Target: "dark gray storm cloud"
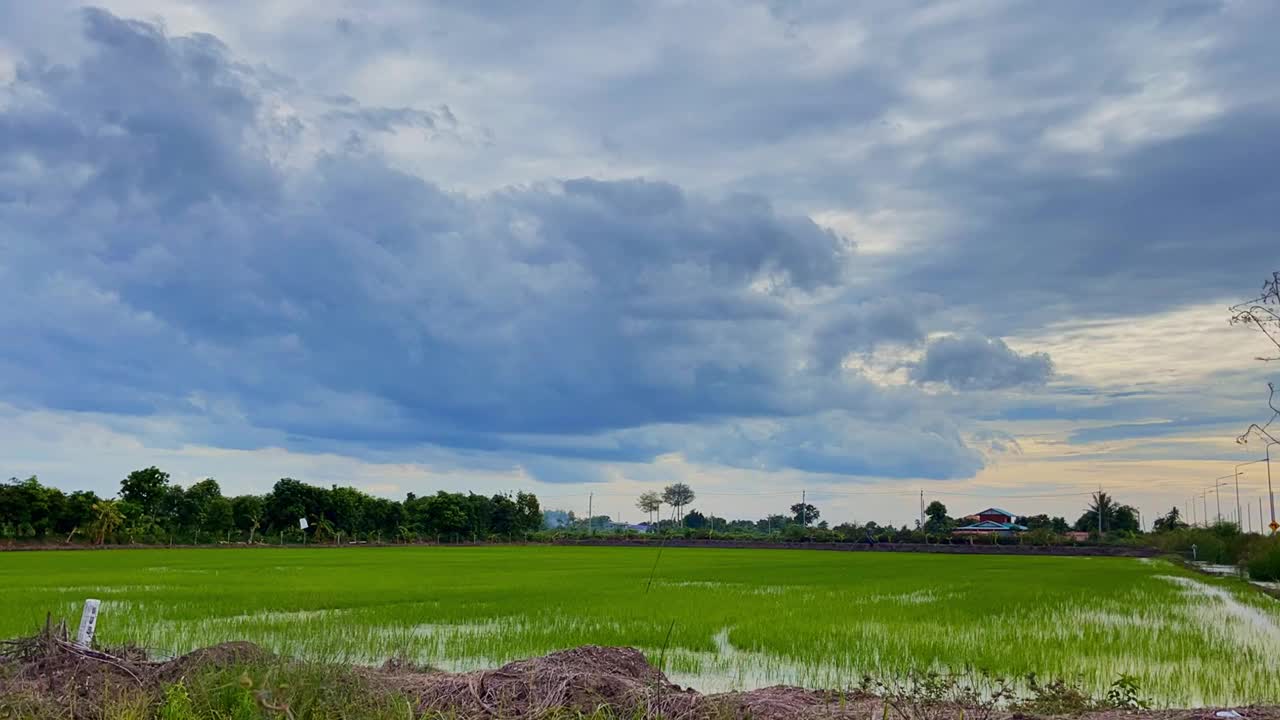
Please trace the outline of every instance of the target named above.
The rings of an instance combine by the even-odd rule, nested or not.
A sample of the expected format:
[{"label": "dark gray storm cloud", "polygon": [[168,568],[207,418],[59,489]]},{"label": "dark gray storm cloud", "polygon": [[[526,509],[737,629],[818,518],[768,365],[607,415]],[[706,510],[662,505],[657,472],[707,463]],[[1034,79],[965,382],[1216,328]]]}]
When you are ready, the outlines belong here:
[{"label": "dark gray storm cloud", "polygon": [[1019,354],[1001,340],[972,336],[939,338],[929,343],[923,358],[911,368],[912,377],[918,381],[944,383],[961,390],[991,390],[1044,384],[1053,373],[1053,363],[1046,353]]},{"label": "dark gray storm cloud", "polygon": [[[98,10],[77,11],[77,33],[64,32],[62,14],[0,3],[0,333],[21,341],[0,344],[0,402],[138,416],[208,414],[219,444],[250,447],[280,435],[307,449],[439,446],[547,459],[644,460],[669,452],[727,465],[839,473],[961,477],[981,466],[973,422],[1086,417],[1118,426],[1167,415],[1167,387],[1139,402],[1054,380],[1052,361],[1034,347],[1017,354],[1001,338],[1108,316],[1144,316],[1230,297],[1254,285],[1275,257],[1279,99],[1267,72],[1280,58],[1270,34],[1278,11],[1267,3],[1116,3],[1092,6],[872,3],[695,3],[657,13],[648,2],[538,7],[508,2],[383,4],[264,18],[254,2],[201,6],[224,37],[170,31]],[[851,238],[814,223],[849,218]],[[858,253],[858,227],[873,235]]]},{"label": "dark gray storm cloud", "polygon": [[[307,129],[306,119],[284,112],[279,80],[239,62],[211,35],[171,37],[155,26],[88,9],[82,23],[90,51],[74,65],[22,58],[0,110],[0,330],[24,341],[0,348],[0,393],[9,400],[53,408],[129,414],[178,413],[219,406],[251,428],[375,447],[432,443],[460,448],[600,459],[642,460],[681,447],[681,432],[645,432],[646,425],[703,424],[694,456],[728,457],[715,422],[764,417],[775,423],[761,440],[790,448],[737,453],[730,465],[948,477],[973,471],[976,460],[951,421],[920,409],[907,391],[891,397],[857,376],[830,372],[838,357],[886,341],[919,341],[916,319],[883,302],[846,306],[813,299],[841,284],[853,259],[853,243],[805,217],[781,213],[760,196],[703,197],[662,181],[573,179],[463,196],[393,167],[378,153],[330,149],[305,162],[283,161]],[[330,100],[323,121],[350,120],[355,130],[435,123],[441,112],[362,107],[356,99]],[[916,434],[947,438],[928,459],[906,452]],[[866,423],[900,422],[903,453],[884,452],[888,435]],[[223,443],[253,444],[244,437],[220,437]],[[586,439],[615,432],[609,444]]]},{"label": "dark gray storm cloud", "polygon": [[828,370],[838,368],[846,356],[855,351],[868,352],[883,344],[892,343],[915,345],[924,339],[925,333],[920,320],[923,311],[929,312],[931,303],[927,300],[909,305],[897,300],[883,300],[843,304],[831,313],[815,331],[813,355],[820,368]]},{"label": "dark gray storm cloud", "polygon": [[940,172],[931,181],[946,185],[950,202],[984,207],[962,234],[946,232],[946,241],[904,264],[902,281],[981,308],[986,329],[1003,334],[1063,318],[1151,313],[1248,292],[1261,271],[1280,257],[1280,248],[1266,221],[1280,201],[1280,180],[1270,167],[1280,153],[1280,135],[1275,132],[1280,112],[1261,111],[1221,118],[1184,135],[1114,154],[1108,161],[1115,169],[1096,175],[1067,167],[1005,168],[999,173],[983,173],[976,167]]}]

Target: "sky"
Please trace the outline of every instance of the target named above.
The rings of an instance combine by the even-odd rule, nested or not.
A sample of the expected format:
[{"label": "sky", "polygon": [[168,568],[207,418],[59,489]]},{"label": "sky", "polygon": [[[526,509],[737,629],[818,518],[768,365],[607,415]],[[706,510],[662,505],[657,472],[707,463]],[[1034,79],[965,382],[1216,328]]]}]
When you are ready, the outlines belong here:
[{"label": "sky", "polygon": [[[962,516],[989,506],[1075,518],[1099,486],[1153,518],[1263,453],[1234,439],[1250,422],[1266,419],[1267,343],[1256,331],[1228,324],[1228,306],[1252,296],[1280,263],[1275,230],[1280,197],[1279,5],[1269,0],[1049,3],[964,0],[943,3],[749,0],[330,2],[0,0],[0,474],[112,494],[129,470],[158,464],[183,485],[212,475],[227,493],[264,492],[281,476],[393,497],[439,490],[538,493],[546,506],[637,520],[636,495],[681,480],[697,491],[696,509],[733,518],[783,512],[803,494],[831,521],[913,521],[922,492]],[[1254,510],[1267,485],[1264,463],[1242,468],[1241,501]],[[1223,514],[1235,509],[1234,486],[1222,489]],[[1217,514],[1214,494],[1195,501]]]}]

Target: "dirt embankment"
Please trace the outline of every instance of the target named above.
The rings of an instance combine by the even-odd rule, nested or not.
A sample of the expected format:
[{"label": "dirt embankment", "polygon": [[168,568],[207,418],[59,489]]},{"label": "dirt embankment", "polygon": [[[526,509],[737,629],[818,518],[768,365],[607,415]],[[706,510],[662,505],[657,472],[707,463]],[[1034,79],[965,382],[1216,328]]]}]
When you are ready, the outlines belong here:
[{"label": "dirt embankment", "polygon": [[[635,649],[585,646],[482,671],[450,674],[390,661],[380,668],[344,667],[327,676],[373,695],[393,695],[414,706],[414,716],[441,716],[459,719],[571,717],[605,712],[608,717],[710,720],[856,719],[863,720],[1021,720],[1035,715],[980,707],[918,706],[900,698],[886,700],[869,694],[815,691],[786,687],[707,695],[672,684]],[[200,650],[166,662],[154,662],[131,652],[104,653],[77,649],[62,638],[48,635],[7,643],[0,658],[0,708],[40,708],[40,717],[101,718],[107,705],[128,693],[156,712],[176,683],[192,683],[214,671],[288,666],[292,661],[274,657],[251,643],[228,643]],[[1214,708],[1197,710],[1081,712],[1074,716],[1091,720],[1115,720],[1121,716],[1143,720],[1216,720]],[[258,691],[251,693],[245,684],[245,697],[253,697],[261,716],[295,718],[286,696]],[[1247,720],[1280,720],[1280,707],[1235,708]]]}]

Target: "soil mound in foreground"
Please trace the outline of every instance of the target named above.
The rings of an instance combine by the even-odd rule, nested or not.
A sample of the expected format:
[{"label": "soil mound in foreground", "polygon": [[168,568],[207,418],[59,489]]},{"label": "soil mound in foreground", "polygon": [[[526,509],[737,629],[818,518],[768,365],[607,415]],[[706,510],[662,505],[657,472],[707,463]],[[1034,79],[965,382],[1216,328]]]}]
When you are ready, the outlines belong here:
[{"label": "soil mound in foreground", "polygon": [[[606,717],[720,720],[735,718],[758,720],[857,718],[861,720],[945,720],[956,719],[1015,720],[1030,715],[984,708],[918,707],[865,694],[815,691],[785,686],[707,696],[675,685],[633,648],[584,646],[487,670],[450,674],[391,660],[380,668],[356,667],[330,668],[339,682],[348,682],[371,694],[394,694],[416,705],[414,716],[441,716],[466,720],[472,718],[539,718],[603,712]],[[243,641],[207,647],[166,662],[148,661],[135,652],[103,652],[80,649],[48,630],[37,637],[7,642],[0,653],[0,710],[11,698],[22,698],[43,717],[100,718],[108,701],[129,693],[157,709],[174,683],[190,682],[209,672],[243,668],[283,667],[294,663]],[[1109,720],[1122,716],[1147,720],[1216,719],[1214,708],[1187,711],[1093,712],[1077,715],[1095,720]],[[1236,708],[1247,720],[1280,720],[1280,707]],[[278,699],[262,698],[262,717],[294,717],[294,713]]]}]

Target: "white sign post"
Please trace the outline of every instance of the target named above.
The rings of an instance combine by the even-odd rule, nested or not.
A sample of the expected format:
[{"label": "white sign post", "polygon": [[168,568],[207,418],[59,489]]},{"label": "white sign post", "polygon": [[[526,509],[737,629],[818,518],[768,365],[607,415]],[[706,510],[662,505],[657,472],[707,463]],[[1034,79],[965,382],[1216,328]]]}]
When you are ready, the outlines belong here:
[{"label": "white sign post", "polygon": [[75,642],[77,646],[84,648],[90,648],[94,637],[97,618],[99,613],[100,601],[96,599],[86,599]]}]

